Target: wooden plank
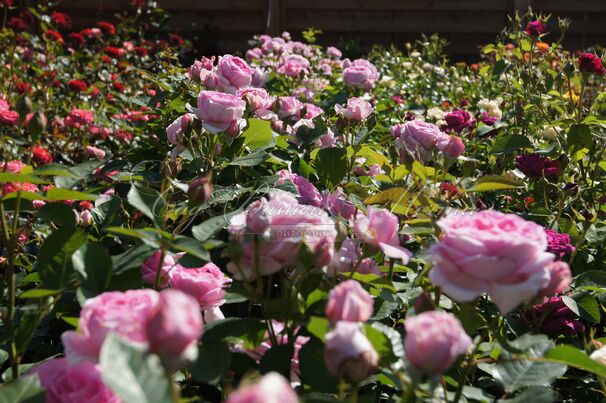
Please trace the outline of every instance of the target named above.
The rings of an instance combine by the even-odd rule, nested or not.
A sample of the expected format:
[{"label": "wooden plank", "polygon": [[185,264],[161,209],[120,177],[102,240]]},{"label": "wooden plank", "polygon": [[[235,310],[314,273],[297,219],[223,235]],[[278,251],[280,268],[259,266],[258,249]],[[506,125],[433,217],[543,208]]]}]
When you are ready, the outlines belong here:
[{"label": "wooden plank", "polygon": [[[209,11],[222,10],[226,11],[233,10],[264,10],[266,0],[164,0],[158,0],[158,6],[163,9],[169,11],[175,10],[178,11]],[[63,0],[59,6],[61,9],[84,10],[107,10],[116,11],[132,9],[130,0],[102,0],[98,1],[94,0]]]},{"label": "wooden plank", "polygon": [[483,10],[502,11],[509,10],[509,0],[401,0],[287,0],[287,9],[316,10],[408,10],[412,11],[417,10],[430,10],[434,11],[453,10],[465,10],[472,11],[477,10],[481,11]]},{"label": "wooden plank", "polygon": [[555,13],[562,12],[606,12],[606,0],[579,0],[575,1],[571,0],[533,0],[531,5],[534,11]]}]

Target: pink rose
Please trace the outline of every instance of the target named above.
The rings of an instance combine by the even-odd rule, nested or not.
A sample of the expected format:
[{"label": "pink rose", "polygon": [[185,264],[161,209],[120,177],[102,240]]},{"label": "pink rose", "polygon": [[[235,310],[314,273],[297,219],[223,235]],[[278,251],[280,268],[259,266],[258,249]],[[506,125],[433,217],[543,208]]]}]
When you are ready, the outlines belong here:
[{"label": "pink rose", "polygon": [[184,363],[191,362],[197,357],[197,343],[202,333],[203,323],[201,311],[197,301],[191,296],[181,291],[168,289],[159,293],[159,301],[149,313],[146,323],[146,333],[149,344],[149,351],[162,357],[170,368],[180,368]]},{"label": "pink rose", "polygon": [[228,129],[230,125],[234,122],[238,123],[242,118],[246,104],[243,100],[233,95],[212,91],[201,91],[198,97],[198,108],[191,108],[193,113],[202,121],[202,126],[211,133],[216,134]]},{"label": "pink rose", "polygon": [[99,366],[91,362],[86,361],[71,365],[66,358],[47,360],[32,368],[27,374],[37,374],[46,393],[45,403],[119,403],[123,401],[114,394],[112,390],[104,384]]},{"label": "pink rose", "polygon": [[295,173],[291,173],[286,170],[280,170],[275,174],[279,177],[274,184],[274,186],[280,186],[284,184],[286,180],[290,180],[295,186],[299,194],[298,199],[299,203],[319,207],[322,203],[322,196],[318,189],[310,182],[306,178]]},{"label": "pink rose", "polygon": [[275,98],[269,95],[265,89],[261,88],[246,88],[238,91],[237,96],[245,100],[250,110],[255,112],[270,109],[275,100]]},{"label": "pink rose", "polygon": [[[451,151],[450,146],[451,137],[441,131],[436,125],[418,120],[414,120],[401,124],[396,125],[391,128],[391,133],[396,139],[395,146],[402,151],[406,150],[416,156],[422,161],[426,161],[430,159],[433,151],[440,143],[442,148]],[[456,151],[456,144],[451,147]]]},{"label": "pink rose", "polygon": [[216,265],[212,263],[208,263],[203,266],[198,268],[186,268],[181,266],[177,266],[169,272],[169,283],[170,287],[184,292],[195,298],[198,302],[202,310],[218,307],[224,303],[225,292],[224,288],[232,281],[226,277]]},{"label": "pink rose", "polygon": [[338,377],[340,377],[354,384],[362,381],[372,374],[376,369],[378,365],[378,355],[368,339],[362,332],[358,323],[348,322],[341,321],[337,323],[333,331],[329,332],[326,336],[324,355],[324,361],[330,373]]},{"label": "pink rose", "polygon": [[214,55],[211,59],[204,57],[200,60],[195,60],[193,64],[191,65],[188,73],[191,79],[196,80],[200,79],[200,75],[203,70],[212,70],[215,58]]},{"label": "pink rose", "polygon": [[316,147],[325,148],[330,148],[335,146],[335,136],[331,129],[327,128],[327,133],[321,136],[316,140],[314,144]]},{"label": "pink rose", "polygon": [[542,297],[551,297],[564,292],[569,286],[572,280],[572,276],[571,271],[567,263],[560,261],[554,261],[546,267],[550,273],[550,282],[540,291],[539,296]]},{"label": "pink rose", "polygon": [[357,66],[353,65],[343,70],[343,82],[348,86],[369,90],[374,86],[374,82],[372,78],[373,74],[374,73],[364,66]]},{"label": "pink rose", "polygon": [[366,101],[362,98],[357,98],[353,97],[348,99],[346,109],[339,104],[335,105],[335,111],[339,114],[343,116],[346,120],[362,121],[369,117],[372,113],[374,109],[370,103]]},{"label": "pink rose", "polygon": [[18,124],[19,120],[19,114],[15,111],[14,111],[7,109],[0,109],[0,125],[8,125],[13,126]]},{"label": "pink rose", "polygon": [[456,158],[463,154],[464,150],[465,150],[465,146],[461,138],[456,136],[450,136],[446,138],[437,143],[437,149],[449,155],[454,158]]},{"label": "pink rose", "polygon": [[170,144],[177,145],[181,143],[183,135],[187,130],[192,122],[195,115],[190,113],[186,113],[173,121],[166,129],[167,138]]},{"label": "pink rose", "polygon": [[399,222],[397,216],[384,209],[377,209],[370,206],[366,215],[359,213],[354,221],[353,231],[356,236],[368,244],[380,249],[386,256],[402,260],[403,264],[406,264],[412,254],[400,245],[398,230],[399,226]]},{"label": "pink rose", "polygon": [[230,55],[227,55],[220,57],[217,66],[217,72],[220,78],[220,84],[222,89],[227,92],[234,94],[237,89],[249,86],[252,82],[253,71],[244,60],[238,57]]},{"label": "pink rose", "polygon": [[339,59],[341,56],[342,58],[342,52],[338,49],[334,47],[327,47],[327,49],[326,50],[328,55],[333,59]]},{"label": "pink rose", "polygon": [[257,47],[256,48],[250,49],[246,51],[245,57],[246,61],[250,63],[250,62],[257,61],[261,60],[263,57],[263,53],[261,49]]},{"label": "pink rose", "polygon": [[79,109],[72,109],[69,114],[65,119],[65,125],[69,127],[73,127],[78,128],[82,126],[86,126],[93,123],[94,119],[94,115],[92,111],[90,111]]},{"label": "pink rose", "polygon": [[303,104],[296,98],[291,96],[283,96],[278,99],[279,104],[279,108],[278,115],[280,119],[284,119],[285,117],[298,118],[300,117],[301,109],[303,108]]},{"label": "pink rose", "polygon": [[290,77],[298,77],[302,75],[308,74],[310,69],[310,64],[308,60],[302,56],[294,54],[296,55],[290,55],[286,57],[281,61],[280,65],[277,70],[278,73],[283,74]]},{"label": "pink rose", "polygon": [[299,403],[297,395],[290,385],[287,380],[277,373],[271,372],[262,377],[260,382],[252,385],[248,385],[241,387],[229,395],[225,403]]},{"label": "pink rose", "polygon": [[86,301],[80,315],[78,331],[67,331],[62,334],[62,340],[65,350],[66,356],[72,361],[88,360],[97,361],[102,346],[108,334],[112,332],[133,343],[147,345],[147,337],[145,329],[145,318],[158,302],[158,294],[155,290],[142,289],[138,290],[130,290],[123,292],[106,292]]},{"label": "pink rose", "polygon": [[434,311],[427,311],[405,320],[406,335],[404,345],[407,359],[415,366],[431,374],[440,374],[447,370],[454,362],[458,356],[467,352],[473,344],[471,338],[467,335],[456,317],[449,313]]},{"label": "pink rose", "polygon": [[440,242],[432,246],[429,251],[435,265],[428,275],[431,281],[453,299],[460,302],[471,301],[486,291],[502,313],[508,313],[520,303],[534,297],[549,284],[550,278],[549,264],[554,260],[554,255],[547,252],[547,238],[542,227],[512,214],[506,214],[490,210],[479,211],[481,212],[452,214],[439,220],[438,224],[442,231]]},{"label": "pink rose", "polygon": [[340,321],[357,322],[365,322],[372,316],[374,308],[372,296],[355,280],[348,280],[339,284],[330,291],[328,300],[325,311],[326,316],[332,324]]},{"label": "pink rose", "polygon": [[255,68],[253,72],[252,82],[252,86],[257,87],[263,87],[269,80],[269,73],[264,70],[260,68]]},{"label": "pink rose", "polygon": [[280,53],[284,47],[285,43],[285,41],[283,38],[279,38],[275,37],[276,38],[270,38],[270,39],[263,42],[261,48],[265,54],[274,53]]},{"label": "pink rose", "polygon": [[92,146],[89,145],[85,147],[85,154],[89,155],[101,160],[105,158],[105,151],[99,148]]},{"label": "pink rose", "polygon": [[141,267],[141,272],[143,281],[145,284],[154,285],[156,284],[156,278],[158,275],[158,270],[160,270],[160,285],[165,288],[168,284],[168,273],[174,268],[178,266],[178,259],[185,254],[184,253],[180,253],[173,255],[167,252],[165,253],[163,261],[161,265],[160,264],[161,251],[157,251],[146,259]]}]

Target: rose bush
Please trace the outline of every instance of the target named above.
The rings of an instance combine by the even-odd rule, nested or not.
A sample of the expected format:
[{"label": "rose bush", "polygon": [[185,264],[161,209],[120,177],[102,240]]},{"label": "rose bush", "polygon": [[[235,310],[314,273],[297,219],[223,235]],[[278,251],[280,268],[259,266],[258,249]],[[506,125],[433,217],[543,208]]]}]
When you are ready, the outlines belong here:
[{"label": "rose bush", "polygon": [[513,18],[496,43],[484,46],[478,63],[448,63],[443,40],[433,36],[400,49],[375,47],[363,59],[343,48],[316,46],[313,31],[304,32],[305,43],[290,36],[257,35],[244,55],[191,55],[189,41],[162,29],[163,11],[136,0],[117,22],[102,21],[77,32],[71,30],[76,21],[43,5],[28,11],[0,0],[0,11],[6,15],[0,52],[0,261],[2,401],[103,402],[490,401],[603,401],[606,395],[604,342],[606,207],[606,119],[603,49],[566,50],[546,17],[530,12]]}]

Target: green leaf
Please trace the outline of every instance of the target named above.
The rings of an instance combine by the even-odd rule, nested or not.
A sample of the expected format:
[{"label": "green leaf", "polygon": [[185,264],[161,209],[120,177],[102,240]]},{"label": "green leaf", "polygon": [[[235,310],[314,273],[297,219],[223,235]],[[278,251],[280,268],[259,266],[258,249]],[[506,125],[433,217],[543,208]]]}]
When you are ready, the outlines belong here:
[{"label": "green leaf", "polygon": [[464,191],[469,192],[479,192],[500,190],[521,188],[525,187],[524,183],[512,178],[505,176],[484,176],[477,179],[473,185],[469,188]]},{"label": "green leaf", "polygon": [[583,351],[569,345],[559,345],[548,351],[544,358],[549,361],[565,364],[572,367],[592,373],[601,377],[606,378],[606,366],[600,364],[591,358]]},{"label": "green leaf", "polygon": [[584,124],[573,124],[570,128],[568,132],[567,139],[567,144],[571,152],[575,152],[583,148],[592,149],[593,140],[591,132],[588,126]]},{"label": "green leaf", "polygon": [[19,295],[19,298],[24,299],[29,299],[44,298],[46,297],[55,295],[59,293],[59,291],[40,288],[35,288],[37,289],[33,289],[25,291]]},{"label": "green leaf", "polygon": [[243,156],[237,157],[230,161],[228,165],[241,166],[254,166],[259,165],[269,158],[269,155],[266,151],[258,150]]},{"label": "green leaf", "polygon": [[65,204],[61,203],[47,203],[39,210],[38,214],[38,218],[50,223],[51,222],[55,223],[58,226],[65,226],[76,227],[76,219],[75,214],[72,208]]},{"label": "green leaf", "polygon": [[39,176],[64,176],[68,177],[73,175],[69,168],[64,166],[60,164],[46,164],[36,168],[33,172],[33,174]]},{"label": "green leaf", "polygon": [[72,254],[86,242],[87,236],[86,234],[71,227],[63,227],[48,236],[40,248],[35,266],[45,287],[52,289],[58,289],[62,288],[75,278],[71,258]]},{"label": "green leaf", "polygon": [[130,205],[131,205],[140,211],[155,223],[159,222],[163,219],[165,204],[163,197],[154,189],[141,185],[133,184],[127,195],[127,199]]},{"label": "green leaf", "polygon": [[330,184],[331,186],[335,186],[340,183],[347,173],[347,150],[343,148],[334,147],[330,148],[319,149],[314,162],[314,166],[321,182]]},{"label": "green leaf", "polygon": [[212,322],[205,326],[202,342],[204,344],[231,339],[238,339],[244,341],[245,345],[253,349],[259,345],[263,341],[264,335],[267,329],[264,323],[258,319],[250,318],[243,319],[237,318],[228,318],[223,320]]},{"label": "green leaf", "polygon": [[594,323],[600,323],[600,307],[597,301],[591,294],[584,292],[572,294],[572,297],[567,296],[563,297],[564,303],[574,312],[579,316],[584,319]]},{"label": "green leaf", "polygon": [[203,242],[209,239],[222,229],[226,227],[229,223],[230,216],[234,213],[231,213],[210,218],[207,220],[197,225],[192,227],[192,236],[199,241]]},{"label": "green leaf", "polygon": [[560,396],[558,392],[548,387],[540,386],[532,386],[525,389],[520,393],[516,396],[510,399],[499,399],[496,403],[530,403],[528,402],[537,403],[550,403],[558,401]]},{"label": "green leaf", "polygon": [[272,146],[275,142],[270,122],[266,120],[263,120],[252,118],[248,119],[248,128],[241,134],[244,139],[244,145],[250,147],[251,149],[266,148]]},{"label": "green leaf", "polygon": [[170,243],[171,248],[179,252],[184,252],[195,257],[204,261],[210,261],[210,255],[208,251],[204,248],[202,243],[191,238],[183,236],[177,236],[174,241]]},{"label": "green leaf", "polygon": [[581,274],[575,278],[574,283],[576,287],[593,287],[606,288],[606,272],[599,270],[590,270]]},{"label": "green leaf", "polygon": [[44,390],[41,385],[37,374],[26,376],[3,385],[0,389],[0,403],[44,403],[46,399]]},{"label": "green leaf", "polygon": [[76,200],[84,200],[93,201],[97,199],[100,195],[91,194],[73,190],[63,188],[53,187],[47,191],[46,197],[48,201]]},{"label": "green leaf", "polygon": [[83,277],[84,281],[83,286],[93,295],[97,295],[107,290],[113,270],[113,266],[111,258],[105,248],[99,244],[93,243],[88,243],[81,246],[72,256],[72,263],[76,271]]},{"label": "green leaf", "polygon": [[329,321],[325,318],[316,316],[312,316],[307,326],[307,329],[309,333],[316,337],[320,340],[324,342],[326,337],[326,334],[329,330]]},{"label": "green leaf", "polygon": [[7,172],[0,172],[0,183],[14,182],[17,183],[23,183],[28,182],[26,183],[40,184],[47,183],[47,181],[37,177],[29,175],[17,173]]},{"label": "green leaf", "polygon": [[231,353],[226,343],[219,341],[208,343],[204,343],[199,346],[199,353],[196,361],[191,368],[192,376],[194,380],[211,384],[215,384],[219,382],[223,374],[229,369],[231,362]]},{"label": "green leaf", "polygon": [[277,372],[284,376],[286,379],[290,379],[290,372],[294,351],[293,345],[289,344],[284,344],[278,345],[272,347],[264,353],[259,366],[259,370],[262,375],[272,371]]},{"label": "green leaf", "polygon": [[324,360],[324,346],[319,340],[312,338],[309,342],[304,345],[299,352],[299,365],[301,373],[301,379],[303,384],[307,385],[316,391],[330,393],[334,393],[337,391],[338,379],[331,374],[326,367]]},{"label": "green leaf", "polygon": [[161,403],[172,402],[171,388],[168,382],[158,356],[149,354],[139,347],[127,343],[112,333],[106,339],[101,349],[100,358],[101,373],[103,380],[124,402],[153,403]]},{"label": "green leaf", "polygon": [[494,142],[493,146],[490,151],[493,154],[509,153],[516,150],[523,148],[528,148],[533,146],[529,139],[526,136],[515,134],[497,137]]}]

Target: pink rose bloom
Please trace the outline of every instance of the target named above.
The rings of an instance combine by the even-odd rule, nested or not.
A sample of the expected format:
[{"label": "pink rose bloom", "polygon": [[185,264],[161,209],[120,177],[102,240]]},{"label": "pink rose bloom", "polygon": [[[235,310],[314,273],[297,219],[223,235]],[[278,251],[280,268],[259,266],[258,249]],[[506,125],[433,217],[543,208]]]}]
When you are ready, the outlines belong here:
[{"label": "pink rose bloom", "polygon": [[[418,120],[414,120],[401,124],[397,124],[391,128],[391,133],[396,139],[395,146],[401,150],[406,150],[414,155],[419,157],[422,162],[431,159],[433,150],[438,147],[438,144],[444,144],[441,146],[444,150],[450,145],[451,137],[441,131],[436,125]],[[452,148],[456,148],[453,144]]]},{"label": "pink rose bloom", "polygon": [[465,146],[461,138],[456,136],[450,136],[449,138],[445,138],[438,143],[437,146],[438,150],[443,152],[454,158],[456,158],[463,154],[464,150],[465,150]]},{"label": "pink rose bloom", "polygon": [[80,109],[72,109],[69,114],[65,119],[65,125],[69,127],[73,127],[78,128],[82,126],[86,126],[93,123],[94,119],[94,112]]},{"label": "pink rose bloom", "polygon": [[146,332],[149,345],[149,351],[162,357],[171,368],[180,368],[183,364],[194,361],[197,356],[197,343],[202,334],[203,324],[202,315],[197,301],[191,296],[181,291],[168,289],[159,293],[159,301],[148,314],[146,325]]},{"label": "pink rose bloom", "polygon": [[372,296],[355,280],[348,280],[339,284],[330,291],[325,311],[327,319],[333,324],[340,321],[357,322],[365,322],[372,316],[374,308]]},{"label": "pink rose bloom", "polygon": [[564,292],[569,286],[572,280],[572,276],[571,271],[567,263],[560,261],[555,261],[550,264],[547,267],[550,273],[550,282],[539,292],[539,297],[551,297]]},{"label": "pink rose bloom", "polygon": [[255,112],[270,109],[274,102],[275,98],[269,95],[265,89],[261,88],[246,88],[238,91],[237,96],[245,100],[250,110]]},{"label": "pink rose bloom", "polygon": [[403,264],[407,263],[412,253],[406,249],[400,246],[399,235],[398,233],[399,223],[397,216],[385,209],[377,209],[370,206],[366,215],[359,213],[354,222],[353,231],[356,236],[368,244],[379,248],[386,256],[402,260]]},{"label": "pink rose bloom", "polygon": [[373,81],[376,81],[379,77],[378,71],[376,67],[372,63],[365,59],[357,59],[352,62],[351,63],[348,67],[353,66],[365,67],[367,69],[371,72],[371,77]]},{"label": "pink rose bloom", "polygon": [[353,65],[343,70],[343,82],[348,86],[365,89],[368,90],[374,87],[373,72],[364,66],[357,65]]},{"label": "pink rose bloom", "polygon": [[9,126],[17,125],[19,121],[19,114],[15,111],[14,111],[7,109],[0,109],[0,125],[11,125]]},{"label": "pink rose bloom", "polygon": [[372,113],[374,109],[370,103],[361,98],[352,97],[348,99],[347,103],[347,107],[345,108],[339,104],[335,105],[335,112],[343,116],[346,120],[362,121],[369,117]]},{"label": "pink rose bloom", "polygon": [[302,56],[294,54],[286,57],[281,61],[280,65],[277,70],[278,73],[283,74],[290,77],[298,77],[302,75],[308,74],[310,69],[310,64],[308,60]]},{"label": "pink rose bloom", "polygon": [[78,331],[67,331],[62,334],[62,340],[66,355],[71,361],[76,362],[83,360],[97,361],[102,346],[108,334],[113,332],[130,342],[147,346],[147,337],[145,329],[145,319],[157,303],[159,297],[156,291],[148,289],[130,290],[123,292],[106,292],[96,297],[87,300],[81,312],[79,320]]},{"label": "pink rose bloom", "polygon": [[342,58],[342,52],[338,49],[334,47],[327,47],[327,49],[326,50],[328,55],[333,59],[339,59],[341,56]]},{"label": "pink rose bloom", "polygon": [[105,155],[105,151],[99,148],[92,146],[89,145],[85,147],[85,154],[90,155],[88,156],[93,156],[101,160],[104,159]]},{"label": "pink rose bloom", "polygon": [[330,148],[335,146],[335,138],[334,134],[330,128],[327,128],[327,133],[321,136],[316,140],[314,144],[316,147],[325,148]]},{"label": "pink rose bloom", "polygon": [[214,90],[219,86],[220,82],[220,78],[216,71],[212,70],[206,70],[204,69],[200,71],[199,77],[201,82],[206,89]]},{"label": "pink rose bloom", "polygon": [[41,386],[45,389],[46,395],[45,403],[121,403],[122,401],[111,389],[104,384],[99,366],[94,363],[86,361],[71,365],[66,358],[59,358],[46,361],[32,368],[27,374],[37,374],[40,380]]},{"label": "pink rose bloom", "polygon": [[350,202],[345,199],[345,194],[341,188],[337,188],[332,193],[328,193],[328,191],[323,191],[323,197],[322,206],[328,211],[333,214],[344,218],[349,219],[353,218],[356,210],[356,207]]},{"label": "pink rose bloom", "polygon": [[263,87],[269,80],[269,73],[264,70],[260,68],[255,68],[253,72],[252,82],[252,86],[257,87]]},{"label": "pink rose bloom", "polygon": [[161,266],[160,265],[160,258],[162,254],[159,250],[146,259],[141,267],[141,272],[143,281],[145,284],[154,285],[156,284],[156,278],[158,274],[158,270],[160,267],[160,285],[165,288],[168,284],[168,273],[174,268],[178,266],[178,259],[185,254],[183,253],[178,253],[175,255],[166,252]]},{"label": "pink rose bloom", "polygon": [[280,186],[284,184],[286,180],[290,180],[295,186],[299,194],[298,199],[299,203],[319,207],[322,203],[322,196],[318,189],[310,182],[306,178],[295,173],[291,173],[286,170],[280,170],[275,174],[279,177],[274,184],[274,186]]},{"label": "pink rose bloom", "polygon": [[274,53],[280,53],[284,47],[285,43],[286,43],[284,39],[282,38],[275,37],[270,39],[263,42],[261,48],[265,54]]},{"label": "pink rose bloom", "polygon": [[4,172],[17,173],[21,172],[21,170],[27,166],[26,164],[19,160],[11,160],[13,161],[5,162],[0,162],[0,172]]},{"label": "pink rose bloom", "polygon": [[444,372],[452,365],[459,355],[466,353],[473,345],[471,338],[467,335],[458,319],[453,314],[435,311],[428,311],[405,320],[406,335],[404,345],[407,359],[415,366],[431,374],[440,374]]},{"label": "pink rose bloom", "polygon": [[202,310],[205,310],[220,306],[225,302],[225,293],[224,289],[231,281],[228,277],[227,278],[215,264],[210,262],[199,268],[186,268],[181,266],[177,266],[169,272],[169,283],[170,287],[184,292],[195,298],[198,302]]},{"label": "pink rose bloom", "polygon": [[188,73],[191,79],[196,80],[200,79],[200,75],[203,70],[212,70],[215,58],[214,55],[211,59],[204,57],[200,60],[195,60],[193,64],[191,65]]},{"label": "pink rose bloom", "polygon": [[324,110],[320,107],[317,106],[310,103],[304,103],[303,106],[305,109],[305,113],[303,117],[303,119],[313,120],[314,119],[324,113]]},{"label": "pink rose bloom", "polygon": [[170,144],[177,145],[181,143],[183,135],[189,127],[195,116],[195,115],[190,113],[186,113],[173,121],[166,129],[167,138]]},{"label": "pink rose bloom", "polygon": [[550,275],[549,266],[555,256],[547,251],[547,238],[542,227],[530,221],[526,221],[514,214],[506,214],[490,210],[484,210],[479,212],[452,214],[439,220],[438,224],[442,231],[440,242],[432,246],[429,251],[435,264],[429,275],[430,280],[451,298],[459,302],[471,301],[484,292],[488,294],[502,313],[506,314],[522,302],[534,297],[550,283]]},{"label": "pink rose bloom", "polygon": [[250,49],[246,51],[245,57],[246,61],[250,63],[250,62],[257,61],[261,60],[263,57],[263,53],[261,49],[257,47],[256,48]]},{"label": "pink rose bloom", "polygon": [[277,373],[271,372],[263,376],[259,383],[241,387],[229,395],[225,403],[299,403],[297,395],[290,385],[287,380]]},{"label": "pink rose bloom", "polygon": [[280,119],[284,119],[286,117],[299,118],[303,105],[297,98],[290,96],[283,96],[278,99],[279,104],[279,108],[278,115]]},{"label": "pink rose bloom", "polygon": [[220,56],[217,66],[217,72],[220,78],[220,84],[222,90],[235,95],[236,90],[245,87],[250,86],[252,82],[253,71],[244,60],[238,57],[230,55],[226,55],[221,57]]},{"label": "pink rose bloom", "polygon": [[211,133],[216,134],[227,130],[233,122],[239,123],[242,118],[246,104],[243,100],[233,95],[212,91],[201,91],[198,97],[198,108],[191,108],[193,113],[202,121],[202,126]]},{"label": "pink rose bloom", "polygon": [[324,355],[324,361],[329,372],[335,376],[340,377],[354,384],[364,380],[376,370],[378,365],[378,355],[370,342],[362,332],[358,323],[348,322],[343,321],[337,323],[333,331],[329,332],[326,336]]}]

